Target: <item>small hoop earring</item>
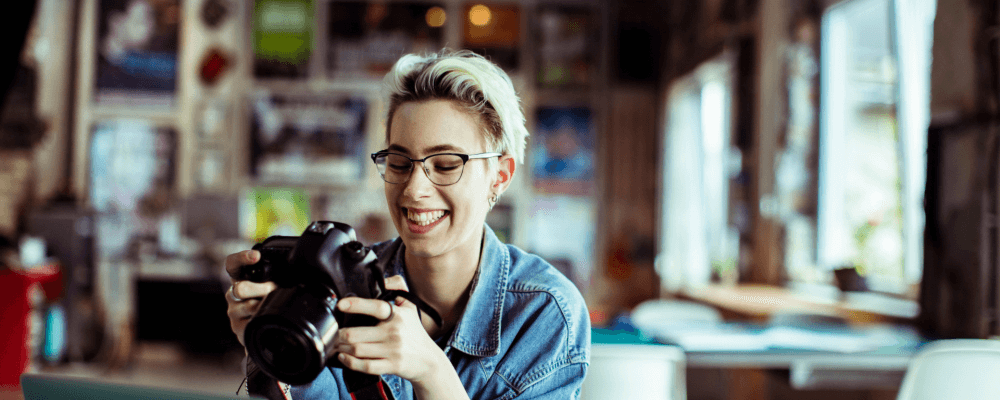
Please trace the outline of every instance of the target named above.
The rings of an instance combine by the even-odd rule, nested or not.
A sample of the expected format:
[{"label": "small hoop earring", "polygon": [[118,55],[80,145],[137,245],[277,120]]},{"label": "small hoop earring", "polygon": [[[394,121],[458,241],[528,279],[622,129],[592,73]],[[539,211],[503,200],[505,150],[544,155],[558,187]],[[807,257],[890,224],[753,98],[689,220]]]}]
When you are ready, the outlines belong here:
[{"label": "small hoop earring", "polygon": [[493,194],[488,200],[489,205],[489,209],[492,210],[495,205],[496,205],[499,199],[499,194]]}]

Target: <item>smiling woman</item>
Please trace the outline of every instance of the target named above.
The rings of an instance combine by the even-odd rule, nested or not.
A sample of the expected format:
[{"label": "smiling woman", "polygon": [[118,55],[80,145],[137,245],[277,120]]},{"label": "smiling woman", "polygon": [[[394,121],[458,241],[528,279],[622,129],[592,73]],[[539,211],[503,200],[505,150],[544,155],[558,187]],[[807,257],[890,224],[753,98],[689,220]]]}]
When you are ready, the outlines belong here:
[{"label": "smiling woman", "polygon": [[[402,184],[386,183],[386,199],[398,231],[412,252],[427,257],[435,257],[447,254],[452,250],[460,246],[472,251],[480,245],[482,226],[490,206],[489,199],[501,193],[509,184],[515,168],[511,156],[500,156],[501,162],[497,168],[492,168],[484,161],[464,166],[463,179],[442,188],[433,178],[442,174],[436,173],[429,174],[411,173],[408,181]],[[390,136],[390,146],[407,153],[426,157],[444,146],[463,153],[485,153],[486,145],[477,120],[448,99],[405,103],[397,109],[394,117],[395,127]],[[420,226],[421,218],[443,211],[443,216],[431,225]],[[474,258],[463,262],[473,263],[479,252],[464,251],[459,253]]]},{"label": "smiling woman", "polygon": [[[386,204],[400,237],[371,247],[380,260],[388,260],[386,288],[408,290],[440,313],[444,322],[439,326],[422,317],[412,303],[401,299],[387,308],[383,301],[355,298],[340,299],[337,306],[342,312],[369,315],[383,321],[373,327],[342,328],[335,339],[340,361],[350,369],[382,377],[394,399],[493,398],[577,398],[590,361],[590,323],[583,297],[570,281],[547,262],[512,245],[503,244],[484,221],[502,193],[508,188],[522,159],[527,133],[523,113],[510,79],[500,68],[476,54],[465,51],[424,56],[408,55],[399,60],[385,79],[390,103],[387,120],[386,149],[371,156],[385,183]],[[234,282],[240,293],[227,297],[233,329],[240,338],[248,320],[274,285],[269,283]],[[342,369],[329,368],[310,384],[292,387],[290,393],[294,399],[352,398]],[[231,255],[226,261],[229,271],[257,261],[261,255],[252,250]]]}]

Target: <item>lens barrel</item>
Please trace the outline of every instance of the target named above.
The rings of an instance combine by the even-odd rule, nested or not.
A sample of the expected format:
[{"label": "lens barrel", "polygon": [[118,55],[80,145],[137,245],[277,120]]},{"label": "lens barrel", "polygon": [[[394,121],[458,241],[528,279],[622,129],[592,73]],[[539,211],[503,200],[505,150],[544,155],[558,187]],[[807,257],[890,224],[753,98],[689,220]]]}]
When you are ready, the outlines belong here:
[{"label": "lens barrel", "polygon": [[308,384],[315,379],[335,353],[332,343],[338,327],[334,314],[336,298],[331,290],[320,285],[300,285],[292,287],[276,289],[267,296],[257,313],[248,324],[245,331],[245,341],[249,355],[263,371],[282,382],[294,385]]}]

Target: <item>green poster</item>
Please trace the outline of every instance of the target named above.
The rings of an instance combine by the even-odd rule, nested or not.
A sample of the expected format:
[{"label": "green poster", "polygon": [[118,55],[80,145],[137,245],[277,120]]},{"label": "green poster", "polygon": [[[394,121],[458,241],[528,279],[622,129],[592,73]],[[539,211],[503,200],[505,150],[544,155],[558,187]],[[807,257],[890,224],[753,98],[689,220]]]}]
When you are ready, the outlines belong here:
[{"label": "green poster", "polygon": [[254,18],[253,39],[258,75],[299,75],[307,64],[311,53],[313,30],[313,5],[311,0],[256,0],[254,10]]},{"label": "green poster", "polygon": [[250,218],[252,235],[251,239],[256,242],[262,241],[272,235],[291,236],[300,236],[310,222],[310,205],[306,193],[300,189],[276,188],[255,188],[250,191],[249,202],[253,208]]}]

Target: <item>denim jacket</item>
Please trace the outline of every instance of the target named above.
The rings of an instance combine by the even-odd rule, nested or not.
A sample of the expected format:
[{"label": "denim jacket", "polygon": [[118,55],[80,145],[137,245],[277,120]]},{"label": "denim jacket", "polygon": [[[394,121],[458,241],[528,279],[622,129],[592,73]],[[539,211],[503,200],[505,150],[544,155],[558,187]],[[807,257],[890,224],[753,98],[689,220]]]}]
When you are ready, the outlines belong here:
[{"label": "denim jacket", "polygon": [[[590,354],[590,320],[584,301],[579,291],[568,279],[543,259],[501,242],[486,225],[479,270],[473,282],[468,304],[450,337],[444,345],[444,352],[453,364],[471,399],[556,399],[579,398],[580,388],[588,369]],[[312,383],[291,388],[293,400],[351,398],[344,385],[342,369],[327,368]],[[388,257],[387,275],[405,275],[403,244],[397,239],[372,246],[379,258]],[[396,400],[414,399],[413,388],[408,381],[393,375],[383,375]]]}]

